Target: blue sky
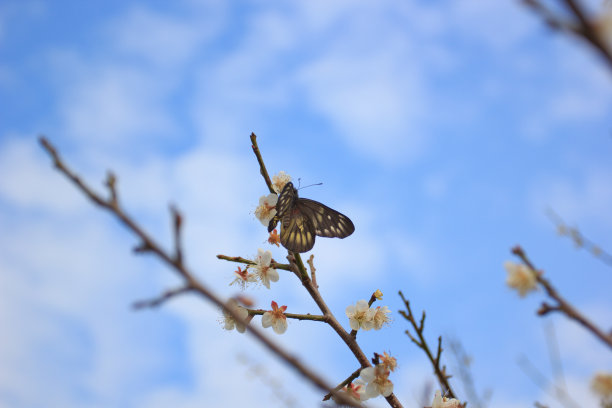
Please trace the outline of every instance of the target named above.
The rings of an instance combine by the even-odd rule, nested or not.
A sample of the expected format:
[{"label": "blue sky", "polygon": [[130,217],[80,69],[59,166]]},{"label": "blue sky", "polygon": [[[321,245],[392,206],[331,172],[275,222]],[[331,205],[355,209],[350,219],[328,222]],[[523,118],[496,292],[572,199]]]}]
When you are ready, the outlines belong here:
[{"label": "blue sky", "polygon": [[[390,328],[359,335],[366,353],[389,351],[398,358],[400,370],[392,379],[404,406],[417,406],[423,389],[432,379],[425,357],[403,333],[409,326],[395,313],[401,305],[396,291],[403,290],[416,311],[428,310],[427,333],[432,344],[438,335],[458,339],[473,358],[472,371],[478,390],[492,390],[491,407],[531,407],[534,401],[560,406],[521,371],[516,360],[523,354],[552,380],[543,320],[554,323],[570,394],[583,406],[596,406],[587,384],[595,371],[612,368],[611,353],[576,325],[556,315],[540,319],[534,313],[544,296],[541,292],[522,299],[506,287],[503,266],[518,242],[567,298],[604,328],[612,327],[611,269],[559,236],[544,212],[549,207],[604,248],[612,249],[611,76],[597,56],[574,39],[554,35],[517,2],[447,1],[302,1],[50,2],[21,0],[0,3],[0,407],[156,407],[287,406],[274,390],[303,407],[314,406],[320,396],[246,336],[221,330],[218,311],[198,299],[184,296],[155,311],[134,312],[129,305],[178,284],[172,274],[149,257],[136,257],[129,251],[136,242],[114,221],[93,207],[53,170],[35,139],[44,132],[88,181],[99,187],[108,168],[117,172],[122,200],[128,210],[166,245],[170,243],[167,203],[176,203],[186,215],[186,258],[199,277],[224,295],[231,296],[234,265],[216,260],[215,254],[254,256],[265,245],[266,231],[252,214],[261,195],[267,193],[247,138],[255,131],[270,173],[284,170],[304,184],[324,182],[299,193],[342,211],[353,220],[357,231],[346,240],[318,239],[313,251],[322,293],[342,322],[345,307],[381,288],[395,317]],[[292,321],[286,334],[274,337],[336,383],[357,368],[354,359],[327,327]],[[316,313],[316,307],[292,276],[282,275],[279,283],[249,292],[263,308],[274,299],[294,313]],[[265,365],[265,374],[252,375],[256,364]],[[285,257],[281,249],[271,248],[276,260]],[[382,399],[368,405],[384,406]]]}]

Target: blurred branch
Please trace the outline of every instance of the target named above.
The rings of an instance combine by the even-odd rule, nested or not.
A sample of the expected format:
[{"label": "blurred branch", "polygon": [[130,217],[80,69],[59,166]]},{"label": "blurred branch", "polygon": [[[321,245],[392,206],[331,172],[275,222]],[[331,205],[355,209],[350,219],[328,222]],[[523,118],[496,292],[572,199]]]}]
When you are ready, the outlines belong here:
[{"label": "blurred branch", "polygon": [[178,295],[188,292],[192,290],[192,288],[188,286],[183,286],[178,288],[165,291],[163,294],[156,298],[134,302],[132,306],[134,309],[153,308],[158,307],[168,300]]},{"label": "blurred branch", "polygon": [[450,340],[449,342],[450,349],[457,362],[457,370],[461,381],[463,385],[464,392],[466,393],[466,400],[470,402],[470,406],[474,406],[477,408],[482,408],[487,405],[481,401],[485,400],[489,400],[491,392],[486,392],[482,399],[479,396],[476,390],[473,377],[470,368],[472,358],[467,355],[462,345],[459,340]]},{"label": "blurred branch", "polygon": [[604,250],[598,245],[586,237],[576,228],[568,226],[560,216],[559,216],[553,211],[548,209],[547,214],[556,227],[559,235],[568,236],[573,241],[576,248],[583,248],[591,253],[595,257],[609,266],[612,266],[612,255]]},{"label": "blurred branch", "polygon": [[[249,324],[247,320],[241,318],[230,304],[225,302],[214,292],[195,278],[194,274],[184,265],[182,258],[181,242],[178,235],[180,235],[181,217],[176,209],[172,209],[174,221],[175,255],[171,255],[165,250],[140,226],[120,207],[118,195],[116,189],[116,177],[110,173],[107,179],[106,185],[110,192],[110,198],[104,198],[82,181],[80,177],[65,165],[54,146],[43,136],[39,140],[42,146],[51,157],[56,168],[96,205],[108,211],[141,240],[136,249],[140,252],[151,252],[180,276],[184,281],[184,291],[191,291],[197,293],[215,305],[223,309],[236,321],[245,325],[250,334],[260,342],[269,350],[323,391],[328,392],[333,389],[321,377],[262,333],[262,331]],[[354,407],[361,406],[341,394],[334,395],[341,403]],[[176,295],[171,293],[168,298]]]},{"label": "blurred branch", "polygon": [[422,316],[418,324],[410,308],[410,302],[406,300],[402,292],[400,290],[399,295],[406,306],[406,311],[400,310],[399,312],[404,318],[410,322],[418,338],[415,338],[407,329],[405,332],[414,343],[425,352],[434,370],[434,372],[442,389],[442,394],[450,398],[457,398],[448,381],[451,375],[446,374],[446,366],[440,367],[441,359],[441,354],[443,350],[441,345],[442,339],[441,335],[438,338],[438,344],[435,358],[424,337],[424,331],[425,311],[423,311]]},{"label": "blurred branch", "polygon": [[555,384],[551,384],[545,376],[531,363],[525,355],[519,357],[517,362],[519,366],[523,371],[541,390],[546,392],[555,398],[559,403],[568,408],[579,408],[579,406],[564,389],[559,387]]},{"label": "blurred branch", "polygon": [[597,28],[597,24],[592,18],[588,17],[583,5],[578,0],[558,0],[560,5],[564,6],[573,17],[573,21],[565,21],[564,18],[559,16],[539,0],[522,0],[522,2],[540,16],[547,25],[552,28],[561,31],[569,33],[581,38],[591,45],[600,55],[612,71],[612,52],[609,48],[600,32]]},{"label": "blurred branch", "polygon": [[537,270],[529,259],[524,251],[519,245],[512,249],[512,253],[519,257],[523,262],[527,266],[534,272],[538,282],[545,290],[548,296],[556,302],[552,306],[544,301],[537,313],[542,316],[554,311],[560,312],[564,314],[569,318],[576,321],[610,347],[612,348],[612,334],[607,334],[602,330],[596,326],[561,296],[548,280],[544,278],[542,274],[536,272]]}]

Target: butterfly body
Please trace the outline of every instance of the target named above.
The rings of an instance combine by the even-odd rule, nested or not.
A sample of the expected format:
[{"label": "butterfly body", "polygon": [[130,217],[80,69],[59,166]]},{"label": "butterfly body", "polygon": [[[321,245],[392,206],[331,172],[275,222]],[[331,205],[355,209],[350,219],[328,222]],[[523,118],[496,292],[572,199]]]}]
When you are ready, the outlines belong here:
[{"label": "butterfly body", "polygon": [[279,196],[276,206],[277,215],[269,222],[268,231],[272,231],[280,220],[281,224],[281,232],[280,236],[281,244],[290,251],[300,253],[310,251],[314,245],[315,236],[344,238],[352,234],[355,228],[351,220],[344,215],[316,201],[299,197],[293,184],[289,182],[284,187]]}]

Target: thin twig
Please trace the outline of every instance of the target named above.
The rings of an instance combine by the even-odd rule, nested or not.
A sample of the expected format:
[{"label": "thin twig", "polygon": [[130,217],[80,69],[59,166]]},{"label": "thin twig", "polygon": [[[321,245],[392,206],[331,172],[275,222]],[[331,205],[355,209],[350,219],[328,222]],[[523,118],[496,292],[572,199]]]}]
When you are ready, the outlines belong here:
[{"label": "thin twig", "polygon": [[595,257],[607,265],[612,267],[612,255],[608,252],[604,251],[601,246],[583,235],[577,228],[568,226],[560,216],[550,209],[546,212],[548,216],[555,225],[558,233],[560,235],[569,237],[577,248],[583,248],[591,253]]},{"label": "thin twig", "polygon": [[579,406],[564,389],[560,388],[556,384],[551,384],[548,380],[529,360],[526,356],[521,355],[518,359],[517,363],[523,371],[536,385],[559,401],[564,406],[568,408],[578,408]]},{"label": "thin twig", "polygon": [[[305,320],[316,321],[327,322],[327,318],[321,315],[301,314],[287,313],[283,313],[286,318],[298,320]],[[247,309],[250,315],[254,316],[257,315],[262,315],[270,310],[256,309]]]},{"label": "thin twig", "polygon": [[[64,164],[57,151],[46,138],[42,137],[38,140],[51,157],[56,168],[68,178],[80,190],[96,204],[112,213],[125,227],[136,235],[142,242],[138,247],[145,248],[150,252],[155,254],[162,262],[168,266],[184,279],[185,285],[223,310],[238,322],[244,324],[248,331],[267,348],[323,391],[327,392],[334,390],[320,376],[283,348],[272,341],[257,328],[248,324],[248,321],[240,317],[229,302],[225,302],[214,292],[195,278],[195,275],[174,257],[167,252],[127,214],[123,210],[118,204],[118,200],[112,198],[108,200],[104,199],[95,192]],[[340,394],[334,394],[343,404],[355,407],[360,405]]]},{"label": "thin twig", "polygon": [[[219,254],[217,257],[219,259],[237,263],[240,263],[250,265],[256,265],[255,261],[244,258],[238,256],[234,257]],[[272,261],[270,264],[271,267],[275,269],[279,269],[288,271],[292,271],[290,264],[283,264]]]},{"label": "thin twig", "polygon": [[182,247],[182,236],[181,232],[182,224],[182,215],[174,205],[171,205],[170,208],[173,220],[173,229],[175,248],[175,258],[176,262],[182,264],[183,260]]},{"label": "thin twig", "polygon": [[314,254],[311,254],[307,262],[310,268],[311,274],[311,279],[313,283],[314,286],[318,289],[319,287],[316,280],[316,276],[315,271],[316,273],[316,268],[314,267],[314,263],[313,258],[314,260]]},{"label": "thin twig", "polygon": [[[356,370],[348,377],[342,382],[334,388],[334,391],[338,391],[349,384],[359,376],[362,369],[361,367]],[[323,401],[327,401],[328,400],[332,397],[332,393],[328,393],[323,399]]]},{"label": "thin twig", "polygon": [[607,334],[589,320],[562,297],[547,279],[540,273],[536,273],[537,270],[524,251],[519,245],[512,249],[512,253],[519,257],[523,262],[527,266],[534,272],[538,282],[545,290],[548,296],[556,302],[553,306],[544,302],[538,311],[538,315],[545,315],[551,312],[560,312],[564,314],[569,318],[577,322],[610,347],[612,348],[612,334]]},{"label": "thin twig", "polygon": [[276,193],[274,189],[269,175],[266,168],[260,151],[257,142],[257,136],[253,133],[251,133],[250,138],[252,145],[252,149],[256,157],[260,167],[260,173],[264,179],[268,188],[271,193]]},{"label": "thin twig", "polygon": [[417,323],[410,307],[410,302],[406,300],[402,292],[400,290],[399,294],[406,307],[406,311],[400,310],[399,312],[404,318],[410,322],[419,339],[415,338],[407,329],[405,332],[414,343],[425,352],[434,370],[434,372],[442,389],[443,394],[448,396],[450,398],[457,398],[448,381],[451,376],[446,373],[446,367],[444,366],[440,367],[442,348],[441,343],[442,337],[438,336],[438,345],[436,355],[436,357],[434,357],[424,337],[424,333],[425,311],[423,311],[420,323]]},{"label": "thin twig", "polygon": [[134,302],[132,306],[134,309],[153,308],[158,307],[167,301],[176,296],[187,292],[192,290],[192,288],[187,286],[181,286],[181,287],[165,291],[163,294],[156,298]]},{"label": "thin twig", "polygon": [[455,339],[449,341],[451,353],[455,358],[457,362],[457,369],[459,376],[459,378],[463,384],[463,389],[466,395],[466,400],[470,401],[470,406],[473,406],[477,408],[481,408],[485,406],[477,392],[472,374],[470,368],[470,362],[471,358],[467,355],[460,341]]}]

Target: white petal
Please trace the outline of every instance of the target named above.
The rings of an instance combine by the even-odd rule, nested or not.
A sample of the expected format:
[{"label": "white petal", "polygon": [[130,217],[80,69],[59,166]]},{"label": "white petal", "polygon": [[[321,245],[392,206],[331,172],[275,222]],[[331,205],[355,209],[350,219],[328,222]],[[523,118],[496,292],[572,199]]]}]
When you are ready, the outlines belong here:
[{"label": "white petal", "polygon": [[442,408],[443,401],[442,399],[440,390],[437,390],[434,397],[431,408]]},{"label": "white petal", "polygon": [[349,323],[352,330],[359,330],[360,326],[358,321],[354,319],[349,319]]},{"label": "white petal", "polygon": [[388,397],[393,391],[393,384],[391,381],[387,381],[380,391],[381,393],[384,397]]},{"label": "white petal", "polygon": [[286,330],[288,325],[286,319],[278,318],[280,319],[276,319],[276,321],[273,325],[273,327],[274,331],[278,334],[283,334]]},{"label": "white petal", "polygon": [[375,371],[374,367],[369,367],[362,369],[360,372],[360,377],[363,381],[367,382],[371,382],[375,377]]},{"label": "white petal", "polygon": [[365,300],[359,300],[356,305],[356,309],[359,311],[364,311],[368,309],[369,307],[368,302]]},{"label": "white petal", "polygon": [[272,258],[272,255],[270,251],[266,251],[261,255],[262,265],[267,266],[269,266]]},{"label": "white petal", "polygon": [[233,330],[235,326],[235,323],[233,319],[229,318],[225,318],[225,322],[224,329],[227,330]]},{"label": "white petal", "polygon": [[262,317],[262,326],[265,328],[270,327],[273,323],[273,317],[271,313],[269,312],[265,312]]},{"label": "white petal", "polygon": [[380,393],[375,383],[368,383],[368,384],[366,387],[366,391],[365,393],[368,398],[373,398],[379,395]]},{"label": "white petal", "polygon": [[352,317],[355,313],[355,305],[349,305],[348,307],[347,305],[346,311],[345,311],[348,318]]},{"label": "white petal", "polygon": [[279,274],[277,270],[272,268],[271,267],[268,271],[267,276],[268,274],[268,279],[273,282],[277,282],[279,279]]},{"label": "white petal", "polygon": [[276,206],[278,199],[278,195],[276,194],[271,193],[266,197],[263,198],[265,199],[264,201],[266,205],[271,206]]}]

